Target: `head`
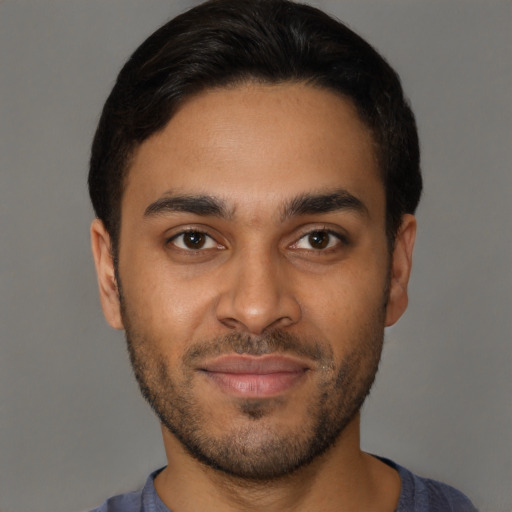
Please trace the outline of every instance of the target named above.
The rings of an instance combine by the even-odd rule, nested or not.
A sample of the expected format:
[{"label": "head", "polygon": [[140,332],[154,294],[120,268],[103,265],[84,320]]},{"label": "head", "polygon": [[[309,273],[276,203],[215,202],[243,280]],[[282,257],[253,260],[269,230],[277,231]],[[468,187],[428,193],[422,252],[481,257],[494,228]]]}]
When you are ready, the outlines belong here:
[{"label": "head", "polygon": [[161,420],[168,443],[181,447],[205,465],[245,479],[279,478],[317,459],[345,436],[345,445],[354,446],[355,419],[376,375],[385,326],[393,324],[405,310],[415,226],[413,215],[421,190],[415,120],[405,101],[397,75],[371,47],[343,25],[311,7],[284,1],[218,1],[201,5],[169,22],[141,45],[122,70],[104,109],[93,145],[89,182],[92,201],[98,217],[91,231],[104,311],[111,326],[125,329],[131,360],[140,388]]},{"label": "head", "polygon": [[268,84],[303,82],[334,92],[349,99],[356,108],[361,119],[372,132],[382,180],[386,191],[386,223],[388,238],[391,245],[404,213],[414,213],[421,195],[422,181],[419,166],[419,148],[414,116],[405,99],[398,76],[383,58],[364,40],[339,21],[312,7],[283,0],[214,0],[203,4],[173,19],[150,36],[133,54],[120,72],[115,85],[105,104],[93,143],[89,177],[89,190],[95,212],[110,234],[114,251],[117,247],[121,223],[121,200],[132,157],[140,145],[167,124],[183,101],[205,90],[253,81]]}]

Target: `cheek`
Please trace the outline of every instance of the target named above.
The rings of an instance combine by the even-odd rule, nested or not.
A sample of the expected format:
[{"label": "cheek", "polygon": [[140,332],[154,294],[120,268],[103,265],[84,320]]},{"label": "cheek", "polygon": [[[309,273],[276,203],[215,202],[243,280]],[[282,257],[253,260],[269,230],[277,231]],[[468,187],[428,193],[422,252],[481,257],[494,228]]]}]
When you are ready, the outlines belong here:
[{"label": "cheek", "polygon": [[133,260],[134,266],[129,266],[130,261],[125,261],[125,268],[132,271],[123,272],[123,267],[119,268],[126,313],[131,329],[144,339],[150,339],[152,343],[159,345],[166,353],[183,351],[189,343],[201,336],[208,335],[208,329],[204,325],[211,316],[215,287],[202,281],[191,283],[189,279],[182,277],[179,272],[173,271],[167,265],[154,262],[136,266]]},{"label": "cheek", "polygon": [[[333,347],[347,348],[366,331],[384,323],[387,274],[384,268],[377,270],[375,266],[372,270],[341,270],[334,272],[322,283],[309,283],[303,280],[303,287],[305,291],[302,302],[304,317],[309,323],[313,324],[313,330],[322,334],[326,339],[331,340]],[[316,293],[310,292],[317,289]]]}]

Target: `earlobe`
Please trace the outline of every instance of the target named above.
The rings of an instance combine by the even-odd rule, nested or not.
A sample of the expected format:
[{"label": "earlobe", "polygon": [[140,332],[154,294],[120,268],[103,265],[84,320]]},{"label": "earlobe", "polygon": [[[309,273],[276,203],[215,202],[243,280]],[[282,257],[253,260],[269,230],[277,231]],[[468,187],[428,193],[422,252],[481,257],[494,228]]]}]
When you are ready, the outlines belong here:
[{"label": "earlobe", "polygon": [[111,239],[102,221],[96,218],[91,225],[91,246],[97,274],[101,304],[107,322],[115,329],[123,329],[119,296],[111,247]]},{"label": "earlobe", "polygon": [[392,257],[389,296],[386,311],[386,320],[385,325],[390,326],[397,322],[407,308],[408,302],[408,285],[412,264],[412,256],[416,232],[416,220],[413,215],[407,214],[403,216],[401,225],[395,239]]}]

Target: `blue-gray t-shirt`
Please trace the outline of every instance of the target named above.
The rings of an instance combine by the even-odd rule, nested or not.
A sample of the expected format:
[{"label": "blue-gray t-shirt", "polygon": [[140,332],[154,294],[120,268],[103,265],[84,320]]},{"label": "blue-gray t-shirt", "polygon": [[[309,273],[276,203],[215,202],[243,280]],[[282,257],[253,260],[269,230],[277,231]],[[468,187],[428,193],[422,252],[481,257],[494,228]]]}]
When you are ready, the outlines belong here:
[{"label": "blue-gray t-shirt", "polygon": [[[401,479],[401,491],[398,505],[395,512],[478,512],[466,496],[452,487],[437,481],[417,476],[405,468],[387,459],[379,458],[397,471]],[[103,505],[89,512],[172,512],[163,503],[156,492],[154,485],[154,478],[162,470],[157,470],[149,476],[142,490],[116,496],[108,499]]]}]

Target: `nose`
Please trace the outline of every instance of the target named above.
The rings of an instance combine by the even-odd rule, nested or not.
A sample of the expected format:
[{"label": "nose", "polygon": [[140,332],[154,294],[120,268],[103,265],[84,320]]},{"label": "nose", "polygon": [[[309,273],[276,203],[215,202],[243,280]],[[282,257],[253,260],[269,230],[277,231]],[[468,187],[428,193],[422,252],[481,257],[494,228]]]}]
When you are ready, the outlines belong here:
[{"label": "nose", "polygon": [[238,330],[249,334],[260,335],[265,331],[274,328],[283,328],[297,323],[301,317],[301,307],[293,291],[291,276],[286,272],[285,263],[279,261],[279,255],[252,254],[241,255],[226,269],[220,295],[216,307],[217,319],[223,324],[231,329]]}]

